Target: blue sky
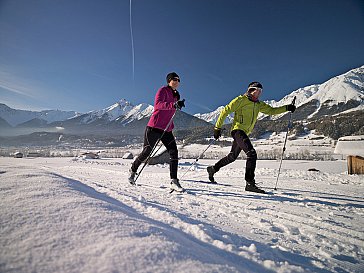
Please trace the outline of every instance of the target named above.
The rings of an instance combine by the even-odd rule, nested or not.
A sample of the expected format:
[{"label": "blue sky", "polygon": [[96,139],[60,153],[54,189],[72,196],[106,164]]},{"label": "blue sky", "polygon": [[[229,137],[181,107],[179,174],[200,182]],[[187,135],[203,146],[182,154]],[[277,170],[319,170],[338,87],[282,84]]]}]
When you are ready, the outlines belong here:
[{"label": "blue sky", "polygon": [[175,71],[181,76],[180,94],[187,100],[185,111],[192,114],[212,111],[244,92],[251,81],[261,81],[264,87],[262,100],[279,99],[300,87],[322,83],[328,79],[364,64],[364,0],[305,0],[285,1],[275,0],[131,0],[131,6],[134,53],[133,57],[130,23],[130,0],[0,0],[0,102],[14,108],[36,110],[51,109],[72,110],[84,112],[106,108],[124,97],[134,104],[145,103],[153,104],[155,94],[158,88],[165,84],[165,77],[168,72]]}]

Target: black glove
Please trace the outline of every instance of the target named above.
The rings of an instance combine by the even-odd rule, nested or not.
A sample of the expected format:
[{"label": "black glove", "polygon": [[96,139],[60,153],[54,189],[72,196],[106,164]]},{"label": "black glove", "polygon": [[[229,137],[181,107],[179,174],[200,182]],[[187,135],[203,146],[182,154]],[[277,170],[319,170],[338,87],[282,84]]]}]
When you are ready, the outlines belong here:
[{"label": "black glove", "polygon": [[184,100],[185,102],[184,98],[183,100],[178,100],[178,101],[174,103],[174,108],[181,110],[183,106],[184,108],[185,106]]},{"label": "black glove", "polygon": [[221,138],[221,129],[218,128],[214,128],[214,136],[215,140],[219,139],[220,136]]},{"label": "black glove", "polygon": [[296,109],[296,106],[292,104],[288,104],[290,105],[286,105],[286,111],[289,111],[293,113]]}]

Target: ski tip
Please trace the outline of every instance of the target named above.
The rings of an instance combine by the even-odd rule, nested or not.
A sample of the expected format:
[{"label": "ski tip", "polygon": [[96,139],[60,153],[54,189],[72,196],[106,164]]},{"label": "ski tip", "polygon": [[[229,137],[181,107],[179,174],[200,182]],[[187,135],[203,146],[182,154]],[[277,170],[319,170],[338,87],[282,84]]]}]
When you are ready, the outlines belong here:
[{"label": "ski tip", "polygon": [[178,190],[171,189],[169,193],[170,193],[170,194],[174,192],[177,193],[185,193],[188,192],[184,189],[181,191],[176,191]]}]

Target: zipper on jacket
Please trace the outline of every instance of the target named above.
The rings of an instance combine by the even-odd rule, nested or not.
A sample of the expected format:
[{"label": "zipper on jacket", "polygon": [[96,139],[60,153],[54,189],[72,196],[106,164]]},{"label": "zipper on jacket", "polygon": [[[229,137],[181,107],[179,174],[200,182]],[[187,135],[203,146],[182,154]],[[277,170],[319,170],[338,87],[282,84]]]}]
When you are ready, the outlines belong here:
[{"label": "zipper on jacket", "polygon": [[255,108],[256,102],[254,102],[253,111],[253,113],[250,126],[249,130],[250,132],[252,130],[251,126],[252,128],[254,118]]}]

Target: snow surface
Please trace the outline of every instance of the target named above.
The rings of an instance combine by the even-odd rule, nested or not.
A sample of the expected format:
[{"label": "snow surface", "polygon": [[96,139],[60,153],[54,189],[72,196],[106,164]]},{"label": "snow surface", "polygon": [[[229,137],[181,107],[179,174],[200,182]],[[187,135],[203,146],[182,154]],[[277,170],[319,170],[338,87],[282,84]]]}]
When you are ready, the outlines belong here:
[{"label": "snow surface", "polygon": [[[217,161],[201,159],[195,167],[183,177],[181,184],[187,189],[187,193],[177,194],[168,192],[169,165],[156,165],[146,167],[137,182],[140,186],[134,187],[127,183],[127,174],[132,161],[124,159],[110,159],[84,160],[76,158],[0,158],[1,226],[0,272],[341,272],[364,272],[364,176],[346,175],[346,161],[283,161],[277,192],[272,189],[276,182],[278,161],[258,161],[256,176],[262,187],[273,194],[262,195],[245,192],[243,182],[245,160],[238,160],[224,168],[216,174],[217,185],[208,184],[206,167]],[[193,161],[181,159],[178,166],[180,176],[190,168]],[[320,171],[308,171],[311,167]]]}]

